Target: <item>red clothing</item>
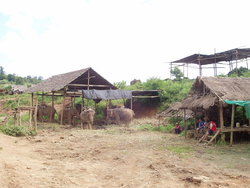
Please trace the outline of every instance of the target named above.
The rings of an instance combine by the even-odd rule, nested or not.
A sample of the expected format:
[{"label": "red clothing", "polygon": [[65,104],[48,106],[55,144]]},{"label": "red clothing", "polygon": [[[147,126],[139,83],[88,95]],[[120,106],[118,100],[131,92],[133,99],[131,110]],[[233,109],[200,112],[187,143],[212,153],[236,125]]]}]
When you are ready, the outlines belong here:
[{"label": "red clothing", "polygon": [[210,120],[210,124],[209,129],[213,131],[213,132],[217,130],[216,129],[217,127],[215,122],[211,121]]}]

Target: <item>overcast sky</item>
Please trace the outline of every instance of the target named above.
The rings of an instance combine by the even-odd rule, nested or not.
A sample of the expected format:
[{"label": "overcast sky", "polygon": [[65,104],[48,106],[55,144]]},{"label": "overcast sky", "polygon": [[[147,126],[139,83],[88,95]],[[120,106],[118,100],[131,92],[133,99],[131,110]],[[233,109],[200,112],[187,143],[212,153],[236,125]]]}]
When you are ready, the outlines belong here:
[{"label": "overcast sky", "polygon": [[[46,78],[54,75],[84,68],[91,67],[112,83],[124,80],[128,82],[135,78],[143,81],[154,76],[163,79],[169,77],[169,66],[167,62],[173,61],[195,53],[208,54],[214,53],[214,48],[218,52],[235,48],[241,48],[250,47],[250,0],[144,0],[0,0],[0,66],[3,66],[7,73],[14,73],[20,76],[42,76]],[[198,70],[193,70],[192,76],[198,75]]]}]

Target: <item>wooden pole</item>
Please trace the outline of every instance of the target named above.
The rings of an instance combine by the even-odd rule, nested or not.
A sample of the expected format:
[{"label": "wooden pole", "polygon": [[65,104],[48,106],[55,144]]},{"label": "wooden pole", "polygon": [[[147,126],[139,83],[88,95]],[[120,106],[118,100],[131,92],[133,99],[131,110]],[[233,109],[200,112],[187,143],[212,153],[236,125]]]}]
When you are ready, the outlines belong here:
[{"label": "wooden pole", "polygon": [[51,103],[52,108],[50,110],[50,115],[49,113],[50,117],[49,115],[49,121],[52,122],[52,112],[54,108],[54,92],[52,92],[52,105]]},{"label": "wooden pole", "polygon": [[235,109],[235,104],[233,104],[232,107],[231,121],[231,125],[230,140],[230,146],[234,145],[233,144],[233,129],[234,123]]},{"label": "wooden pole", "polygon": [[60,123],[62,126],[63,122],[63,118],[65,105],[65,94],[64,92],[63,99],[62,107],[61,116]]},{"label": "wooden pole", "polygon": [[224,129],[224,124],[223,111],[223,105],[222,101],[219,101],[219,113],[220,121],[220,125],[221,129]]},{"label": "wooden pole", "polygon": [[[219,110],[220,124],[221,130],[225,129],[224,128],[224,124],[223,111],[223,105],[222,101],[219,101]],[[225,140],[225,136],[224,132],[221,136],[221,138],[224,142]]]},{"label": "wooden pole", "polygon": [[38,105],[38,98],[37,98],[35,107],[34,116],[34,123],[35,131],[37,131],[37,119]]},{"label": "wooden pole", "polygon": [[34,93],[31,93],[31,106],[34,106],[33,99],[34,101]]},{"label": "wooden pole", "polygon": [[185,138],[187,138],[187,128],[186,115],[186,109],[184,109],[184,119],[185,133]]}]

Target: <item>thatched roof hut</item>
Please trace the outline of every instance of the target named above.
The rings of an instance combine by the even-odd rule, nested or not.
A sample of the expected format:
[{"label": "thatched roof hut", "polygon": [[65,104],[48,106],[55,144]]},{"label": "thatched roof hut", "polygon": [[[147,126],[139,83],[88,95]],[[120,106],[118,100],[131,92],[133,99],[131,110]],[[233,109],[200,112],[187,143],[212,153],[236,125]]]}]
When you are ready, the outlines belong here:
[{"label": "thatched roof hut", "polygon": [[[238,78],[218,77],[198,77],[193,85],[188,97],[182,101],[182,106],[180,107],[185,110],[189,109],[194,110],[195,114],[201,112],[210,120],[215,121],[217,125],[221,128],[217,130],[217,131],[213,137],[209,142],[210,144],[221,132],[222,136],[222,139],[225,140],[225,133],[230,132],[230,146],[233,142],[233,132],[250,132],[250,78],[244,78],[236,77]],[[245,123],[244,127],[237,127],[235,120],[236,105],[243,106],[246,112],[246,118],[249,119],[249,126],[246,126],[246,121],[243,122]],[[230,126],[232,128],[227,128]]]},{"label": "thatched roof hut", "polygon": [[34,86],[28,89],[26,92],[55,92],[62,91],[66,88],[69,91],[81,90],[86,89],[96,89],[100,90],[111,89],[116,89],[116,87],[109,82],[91,68],[85,68],[87,69],[83,69],[75,71],[57,75],[53,76]]},{"label": "thatched roof hut", "polygon": [[182,101],[182,107],[180,108],[193,109],[200,108],[207,109],[213,106],[218,104],[219,100],[220,101],[224,102],[225,100],[240,101],[249,101],[250,99],[250,78],[244,78],[236,77],[238,78],[220,77],[198,77],[192,87],[191,91],[189,95],[186,99]]}]

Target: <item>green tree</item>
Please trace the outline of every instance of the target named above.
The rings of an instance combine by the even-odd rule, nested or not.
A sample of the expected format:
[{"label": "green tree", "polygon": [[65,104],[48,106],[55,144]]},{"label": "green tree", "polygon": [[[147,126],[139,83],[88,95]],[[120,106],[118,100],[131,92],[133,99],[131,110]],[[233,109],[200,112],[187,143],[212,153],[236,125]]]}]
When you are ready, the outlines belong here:
[{"label": "green tree", "polygon": [[6,77],[5,74],[4,69],[1,65],[0,67],[0,80],[6,79],[4,78]]},{"label": "green tree", "polygon": [[117,87],[119,89],[125,89],[126,87],[126,81],[123,81],[119,82],[115,82],[113,85]]},{"label": "green tree", "polygon": [[236,68],[229,72],[228,75],[230,77],[232,77],[243,76],[245,72],[246,73],[250,71],[248,69],[244,67],[239,67],[241,68]]},{"label": "green tree", "polygon": [[175,67],[174,70],[171,70],[171,74],[175,77],[175,80],[180,80],[184,78],[184,75],[179,68]]},{"label": "green tree", "polygon": [[11,82],[14,82],[15,80],[15,75],[13,74],[8,74],[7,76],[7,80]]},{"label": "green tree", "polygon": [[17,85],[23,85],[24,83],[24,78],[20,77],[16,77],[15,81]]}]

